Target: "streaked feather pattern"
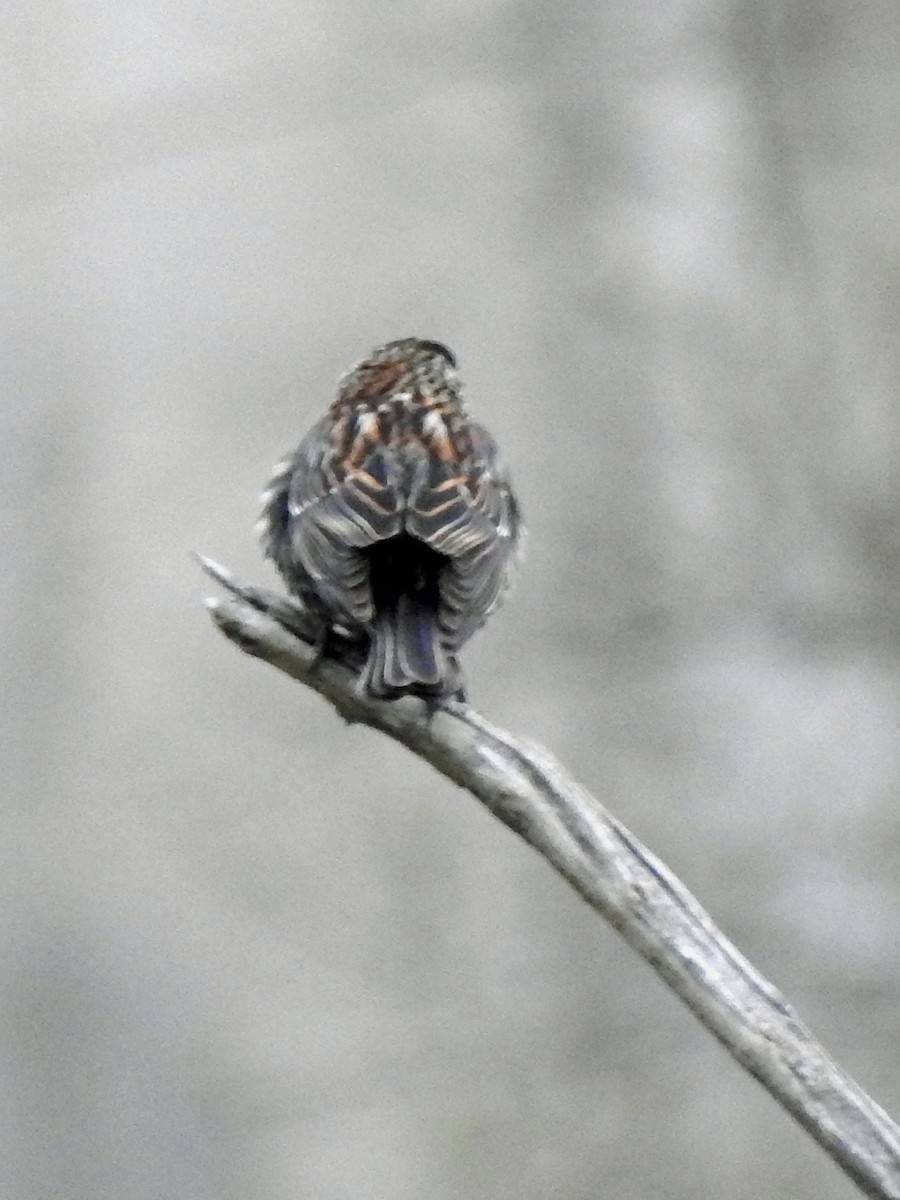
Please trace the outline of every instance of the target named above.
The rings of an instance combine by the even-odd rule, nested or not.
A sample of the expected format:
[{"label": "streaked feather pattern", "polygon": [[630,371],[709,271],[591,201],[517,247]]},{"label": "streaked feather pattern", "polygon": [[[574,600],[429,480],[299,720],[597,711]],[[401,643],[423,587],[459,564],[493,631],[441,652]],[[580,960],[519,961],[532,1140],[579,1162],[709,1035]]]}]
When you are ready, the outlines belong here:
[{"label": "streaked feather pattern", "polygon": [[265,497],[261,525],[262,545],[294,592],[329,624],[368,632],[372,647],[362,683],[371,694],[443,696],[460,690],[457,652],[484,622],[505,592],[518,540],[520,522],[517,504],[489,433],[466,417],[452,354],[437,343],[408,339],[381,346],[342,379],[338,394],[327,414],[310,430],[291,459],[279,464]]}]

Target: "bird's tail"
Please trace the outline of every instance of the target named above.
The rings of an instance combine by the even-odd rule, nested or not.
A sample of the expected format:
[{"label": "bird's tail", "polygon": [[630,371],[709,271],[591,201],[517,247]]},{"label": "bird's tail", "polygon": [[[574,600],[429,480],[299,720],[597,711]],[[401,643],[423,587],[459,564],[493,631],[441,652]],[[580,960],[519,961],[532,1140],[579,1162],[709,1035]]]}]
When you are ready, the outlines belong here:
[{"label": "bird's tail", "polygon": [[449,677],[452,673],[452,662],[441,644],[434,608],[413,595],[401,594],[393,604],[384,608],[377,616],[373,632],[366,671],[364,675],[366,690],[373,695],[385,697],[396,696],[405,692],[420,695],[440,695],[453,690]]}]

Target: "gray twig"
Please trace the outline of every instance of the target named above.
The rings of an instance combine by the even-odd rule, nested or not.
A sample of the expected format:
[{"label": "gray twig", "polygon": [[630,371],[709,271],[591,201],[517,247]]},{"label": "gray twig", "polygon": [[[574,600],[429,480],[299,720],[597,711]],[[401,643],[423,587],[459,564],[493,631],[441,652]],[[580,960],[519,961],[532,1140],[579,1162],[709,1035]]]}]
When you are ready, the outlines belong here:
[{"label": "gray twig", "polygon": [[286,597],[236,581],[225,569],[202,557],[200,563],[232,596],[207,602],[213,621],[232,642],[320,693],[348,720],[363,723],[394,738],[479,799],[500,820],[532,845],[649,963],[724,1046],[782,1104],[868,1196],[900,1200],[900,1128],[829,1056],[779,993],[724,936],[685,886],[587,791],[571,779],[545,750],[513,738],[464,704],[451,700],[429,717],[421,700],[386,702],[365,697],[356,687],[360,648],[348,638],[329,639],[329,656],[317,663],[313,644],[317,631],[307,615]]}]

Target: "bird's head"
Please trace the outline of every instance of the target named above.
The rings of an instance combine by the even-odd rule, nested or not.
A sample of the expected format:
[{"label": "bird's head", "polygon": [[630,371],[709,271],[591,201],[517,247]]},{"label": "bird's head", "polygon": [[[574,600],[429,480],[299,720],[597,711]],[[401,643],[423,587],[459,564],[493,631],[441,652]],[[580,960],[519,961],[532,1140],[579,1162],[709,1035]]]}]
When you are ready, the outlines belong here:
[{"label": "bird's head", "polygon": [[376,406],[395,397],[408,398],[411,403],[461,405],[461,388],[457,373],[455,357],[447,347],[438,342],[410,337],[388,342],[375,348],[340,379],[337,403],[363,403]]}]

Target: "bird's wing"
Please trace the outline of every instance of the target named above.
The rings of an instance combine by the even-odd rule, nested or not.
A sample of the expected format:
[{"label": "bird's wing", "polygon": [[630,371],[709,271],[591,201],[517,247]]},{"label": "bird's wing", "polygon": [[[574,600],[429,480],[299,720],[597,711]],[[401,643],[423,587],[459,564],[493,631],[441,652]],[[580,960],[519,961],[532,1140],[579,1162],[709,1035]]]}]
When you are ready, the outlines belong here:
[{"label": "bird's wing", "polygon": [[374,617],[368,563],[359,550],[399,533],[402,523],[402,503],[386,458],[376,441],[366,439],[357,447],[337,446],[332,440],[333,422],[326,416],[306,435],[295,454],[288,499],[288,524],[291,552],[310,576],[321,600],[332,613],[345,615],[352,623],[366,624]]},{"label": "bird's wing", "polygon": [[446,646],[457,650],[483,623],[504,594],[511,573],[521,524],[518,507],[508,480],[499,463],[496,445],[485,429],[473,423],[468,426],[471,448],[462,461],[430,459],[428,475],[420,480],[406,516],[406,529],[450,560],[441,573],[438,620]]},{"label": "bird's wing", "polygon": [[294,468],[295,455],[291,454],[280,461],[273,467],[271,479],[261,497],[263,508],[256,526],[256,531],[265,555],[274,560],[283,574],[287,565],[285,556],[289,551],[288,518],[288,498],[291,478]]}]

